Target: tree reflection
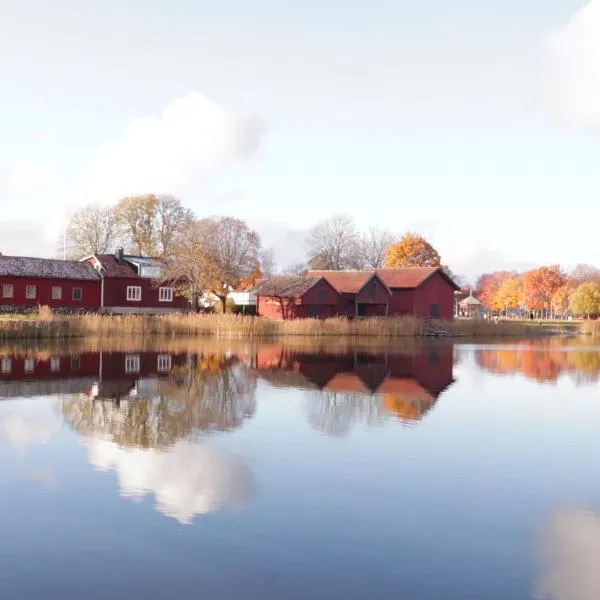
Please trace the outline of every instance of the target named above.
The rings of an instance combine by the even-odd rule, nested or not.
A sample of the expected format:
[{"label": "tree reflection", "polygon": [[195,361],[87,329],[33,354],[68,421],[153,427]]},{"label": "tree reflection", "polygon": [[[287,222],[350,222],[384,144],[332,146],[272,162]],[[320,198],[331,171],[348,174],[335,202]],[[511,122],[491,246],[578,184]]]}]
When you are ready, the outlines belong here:
[{"label": "tree reflection", "polygon": [[221,355],[191,356],[186,364],[174,367],[168,378],[157,380],[156,393],[150,397],[121,401],[91,400],[83,395],[64,397],[61,403],[61,411],[66,422],[78,433],[85,436],[106,436],[119,445],[146,448],[163,448],[181,439],[192,440],[209,431],[229,431],[240,427],[244,421],[254,415],[256,406],[255,391],[256,384],[233,359],[228,359]]},{"label": "tree reflection", "polygon": [[481,349],[476,352],[476,359],[478,366],[492,373],[502,375],[519,374],[539,383],[555,383],[562,375],[570,375],[577,385],[600,380],[600,353],[595,349],[583,349],[563,348],[550,344],[546,346],[524,344],[514,348],[503,348]]}]

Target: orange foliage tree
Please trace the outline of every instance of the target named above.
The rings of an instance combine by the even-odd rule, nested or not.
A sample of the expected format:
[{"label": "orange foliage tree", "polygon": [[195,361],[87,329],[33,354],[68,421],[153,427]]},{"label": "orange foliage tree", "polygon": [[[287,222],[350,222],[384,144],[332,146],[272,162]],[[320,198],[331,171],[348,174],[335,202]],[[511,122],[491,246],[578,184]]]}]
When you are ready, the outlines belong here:
[{"label": "orange foliage tree", "polygon": [[560,287],[556,290],[552,297],[552,305],[557,312],[563,315],[569,311],[573,289],[569,283],[565,283]]},{"label": "orange foliage tree", "polygon": [[518,309],[523,303],[524,299],[523,280],[521,276],[515,275],[503,281],[494,295],[491,300],[491,308],[495,311],[499,311],[509,309]]},{"label": "orange foliage tree", "polygon": [[493,311],[498,310],[497,306],[496,297],[498,291],[505,281],[514,278],[517,274],[507,271],[501,271],[484,274],[480,276],[476,285],[478,298],[485,307]]},{"label": "orange foliage tree", "polygon": [[523,283],[525,298],[525,303],[528,309],[539,311],[543,311],[550,308],[553,295],[562,286],[567,282],[565,276],[558,265],[538,268],[525,273]]},{"label": "orange foliage tree", "polygon": [[398,242],[390,246],[386,251],[386,259],[385,266],[391,268],[414,267],[439,267],[441,264],[440,256],[430,243],[421,236],[413,233],[406,233]]}]

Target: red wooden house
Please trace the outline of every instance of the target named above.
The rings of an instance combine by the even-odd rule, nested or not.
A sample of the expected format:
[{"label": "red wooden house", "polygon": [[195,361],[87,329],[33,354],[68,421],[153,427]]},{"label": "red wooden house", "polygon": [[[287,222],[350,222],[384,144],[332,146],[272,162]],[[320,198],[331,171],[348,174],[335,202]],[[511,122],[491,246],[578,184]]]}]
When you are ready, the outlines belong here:
[{"label": "red wooden house", "polygon": [[121,249],[114,254],[93,255],[83,260],[92,265],[101,278],[101,284],[99,308],[100,312],[123,314],[153,314],[185,311],[191,307],[188,298],[177,295],[172,283],[162,279],[161,274],[163,266],[160,260],[154,258],[125,255]]},{"label": "red wooden house", "polygon": [[372,271],[309,271],[306,276],[317,277],[324,277],[340,295],[336,313],[341,316],[354,317],[388,316],[391,293],[379,275]]},{"label": "red wooden house", "polygon": [[276,276],[260,285],[256,292],[256,307],[257,315],[279,320],[302,318],[326,318],[336,315],[339,299],[339,294],[323,277],[289,276]]},{"label": "red wooden house", "polygon": [[423,318],[435,318],[445,320],[453,320],[455,312],[455,292],[461,288],[445,273],[443,269],[439,268],[414,268],[380,269],[376,271],[391,291],[390,310],[389,315],[411,315]]},{"label": "red wooden house", "polygon": [[100,301],[101,277],[89,264],[76,261],[57,260],[51,259],[8,256],[0,256],[0,308],[5,311],[25,310],[32,309],[39,305],[46,305],[56,309],[77,310],[84,311],[97,309]]}]

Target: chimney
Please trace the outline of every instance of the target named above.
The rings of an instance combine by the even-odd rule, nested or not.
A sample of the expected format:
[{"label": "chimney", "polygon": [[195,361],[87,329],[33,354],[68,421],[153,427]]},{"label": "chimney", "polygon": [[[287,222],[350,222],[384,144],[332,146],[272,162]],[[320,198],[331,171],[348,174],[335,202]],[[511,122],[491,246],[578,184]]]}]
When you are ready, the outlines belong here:
[{"label": "chimney", "polygon": [[120,247],[116,250],[115,256],[116,260],[120,265],[123,261],[124,253],[124,249],[121,247]]}]

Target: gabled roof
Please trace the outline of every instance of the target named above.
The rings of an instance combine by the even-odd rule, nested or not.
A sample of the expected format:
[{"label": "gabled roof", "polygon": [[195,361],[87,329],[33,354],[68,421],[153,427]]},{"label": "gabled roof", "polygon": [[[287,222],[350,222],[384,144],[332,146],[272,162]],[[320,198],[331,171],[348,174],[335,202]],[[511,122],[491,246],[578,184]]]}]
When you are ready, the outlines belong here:
[{"label": "gabled roof", "polygon": [[415,267],[411,268],[383,268],[375,270],[388,287],[394,289],[415,289],[421,285],[434,274],[439,273],[444,278],[457,290],[461,289],[452,278],[447,275],[441,267]]},{"label": "gabled roof", "polygon": [[276,276],[261,284],[255,292],[257,296],[271,296],[293,298],[300,298],[305,295],[308,291],[322,279],[321,277],[293,276]]},{"label": "gabled roof", "polygon": [[374,277],[380,280],[383,286],[387,288],[387,286],[383,279],[374,271],[362,270],[364,271],[343,271],[323,270],[307,271],[308,276],[324,277],[339,293],[348,293],[355,294],[359,293],[366,284]]},{"label": "gabled roof", "polygon": [[0,276],[9,277],[23,277],[57,279],[88,280],[96,280],[101,278],[93,267],[88,263],[83,263],[79,261],[38,258],[7,256],[0,255]]},{"label": "gabled roof", "polygon": [[124,261],[119,263],[114,255],[110,254],[103,255],[95,255],[93,256],[101,265],[104,276],[110,278],[137,278],[138,276],[134,268],[128,263]]}]

